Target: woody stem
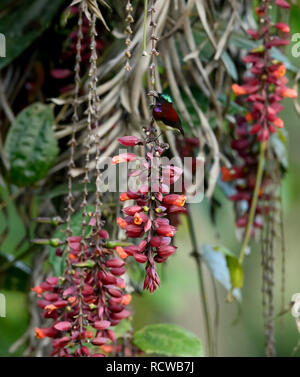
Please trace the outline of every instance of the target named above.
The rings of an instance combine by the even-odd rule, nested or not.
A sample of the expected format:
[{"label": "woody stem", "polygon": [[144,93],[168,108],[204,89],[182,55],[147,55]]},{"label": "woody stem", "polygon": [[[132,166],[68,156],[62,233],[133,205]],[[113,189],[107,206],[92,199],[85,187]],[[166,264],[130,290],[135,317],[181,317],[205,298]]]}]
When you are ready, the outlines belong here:
[{"label": "woody stem", "polygon": [[203,274],[203,267],[202,263],[201,256],[197,242],[195,230],[192,216],[190,207],[188,209],[188,214],[187,218],[188,222],[188,226],[191,240],[193,246],[193,250],[192,255],[195,259],[197,267],[199,281],[200,295],[200,302],[203,310],[205,321],[205,326],[208,348],[208,356],[213,356],[214,353],[211,326],[209,315],[208,304]]}]

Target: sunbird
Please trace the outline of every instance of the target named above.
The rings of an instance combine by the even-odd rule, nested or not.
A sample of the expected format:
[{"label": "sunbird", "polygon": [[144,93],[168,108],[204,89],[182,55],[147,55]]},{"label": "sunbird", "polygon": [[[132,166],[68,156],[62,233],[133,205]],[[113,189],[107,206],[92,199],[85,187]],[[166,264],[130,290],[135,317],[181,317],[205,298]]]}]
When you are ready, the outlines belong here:
[{"label": "sunbird", "polygon": [[181,121],[176,111],[173,106],[173,100],[169,95],[155,92],[156,105],[153,108],[152,114],[154,119],[156,123],[162,131],[172,131],[184,135],[184,132],[181,123]]}]

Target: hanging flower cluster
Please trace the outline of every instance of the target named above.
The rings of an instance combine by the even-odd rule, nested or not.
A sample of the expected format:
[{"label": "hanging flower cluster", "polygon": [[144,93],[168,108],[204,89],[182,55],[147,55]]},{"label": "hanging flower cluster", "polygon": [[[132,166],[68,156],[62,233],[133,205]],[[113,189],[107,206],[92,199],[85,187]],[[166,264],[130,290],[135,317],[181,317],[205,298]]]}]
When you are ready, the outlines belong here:
[{"label": "hanging flower cluster", "polygon": [[[95,181],[97,188],[95,198],[95,209],[93,214],[88,213],[88,191],[87,186],[90,181],[90,172],[89,168],[91,143],[93,139],[96,151],[95,158],[98,162],[100,154],[100,141],[98,136],[93,134],[93,122],[98,127],[98,120],[96,116],[99,102],[96,92],[97,75],[96,70],[97,53],[96,28],[96,15],[92,14],[89,20],[89,28],[83,21],[83,8],[79,8],[79,13],[76,49],[74,110],[73,117],[74,124],[78,123],[78,99],[80,87],[80,71],[83,51],[86,47],[83,32],[85,25],[85,35],[89,30],[89,75],[87,119],[87,134],[85,146],[84,174],[81,206],[82,210],[81,235],[74,235],[71,226],[71,217],[74,211],[73,202],[71,169],[75,167],[74,155],[76,143],[74,127],[71,142],[70,158],[68,174],[68,185],[66,229],[66,264],[63,275],[59,277],[51,277],[33,289],[42,299],[38,301],[38,305],[43,311],[42,315],[46,318],[51,320],[51,327],[35,329],[38,338],[48,337],[52,339],[52,356],[103,356],[116,348],[116,334],[111,328],[132,314],[125,308],[130,302],[131,296],[125,294],[125,283],[121,277],[125,272],[124,261],[114,254],[108,243],[109,234],[102,228],[103,222],[101,215],[101,193],[98,189],[97,183],[101,180],[101,173],[97,164],[95,176]],[[59,247],[56,251],[56,256],[63,256],[63,252]],[[56,244],[49,240],[48,244]],[[92,226],[88,231],[87,225]]]},{"label": "hanging flower cluster", "polygon": [[[51,327],[35,329],[37,338],[52,337],[52,356],[103,356],[113,348],[109,343],[115,344],[116,336],[111,328],[130,315],[130,311],[125,308],[131,302],[131,296],[124,293],[125,284],[121,276],[125,271],[123,259],[114,256],[112,250],[106,247],[108,233],[104,230],[100,230],[97,235],[98,239],[97,244],[92,242],[86,244],[81,236],[72,236],[67,239],[68,247],[67,264],[64,275],[60,277],[51,277],[32,289],[42,299],[38,300],[38,306],[43,310],[43,317],[52,319]],[[61,255],[60,248],[56,254]],[[92,218],[90,224],[94,226]]]},{"label": "hanging flower cluster", "polygon": [[[256,140],[255,136],[249,135],[249,131],[251,128],[245,117],[238,117],[236,121],[235,138],[231,143],[231,147],[237,154],[239,158],[239,164],[230,168],[225,167],[221,167],[222,179],[225,182],[235,182],[235,187],[236,193],[230,196],[229,199],[238,204],[238,208],[237,209],[240,214],[237,220],[237,228],[245,228],[248,222],[248,216],[252,198],[253,192],[255,186],[259,155],[259,146]],[[263,210],[259,204],[256,209],[251,235],[253,236],[256,228],[262,228],[262,222],[261,215]],[[266,199],[265,189],[264,189],[268,182],[266,178],[264,178],[261,184],[259,199]]]},{"label": "hanging flower cluster", "polygon": [[[257,135],[257,140],[262,141],[268,140],[271,133],[275,133],[277,129],[283,127],[284,123],[278,114],[282,111],[283,107],[279,102],[285,97],[294,98],[298,96],[296,91],[287,87],[286,69],[285,65],[281,62],[272,58],[270,50],[274,47],[281,47],[289,44],[288,34],[290,30],[289,25],[282,23],[273,23],[269,13],[271,5],[275,2],[268,0],[260,2],[263,4],[255,9],[259,19],[259,30],[248,30],[248,34],[255,40],[262,40],[262,43],[255,48],[247,55],[243,58],[244,62],[252,64],[251,75],[245,77],[243,86],[233,84],[232,88],[236,96],[243,96],[243,104],[247,104],[249,111],[246,117],[247,122],[251,125],[250,134]],[[290,4],[283,0],[276,0],[276,5],[281,8],[288,9]]]},{"label": "hanging flower cluster", "polygon": [[[297,98],[297,92],[287,87],[286,68],[284,64],[272,58],[270,49],[287,45],[289,41],[287,37],[290,30],[289,26],[281,22],[274,24],[269,13],[274,1],[266,0],[255,10],[259,18],[259,30],[247,30],[250,37],[255,40],[261,40],[261,44],[244,57],[244,62],[252,64],[251,74],[245,77],[243,86],[233,84],[232,88],[237,97],[237,102],[248,110],[247,115],[237,117],[234,139],[231,144],[231,148],[236,151],[239,158],[239,163],[231,168],[222,167],[222,180],[227,182],[234,181],[236,193],[229,198],[237,204],[238,219],[237,228],[247,228],[251,203],[256,182],[260,155],[260,144],[267,142],[271,134],[284,126],[284,121],[278,116],[284,107],[279,103],[284,97]],[[255,209],[251,236],[255,235],[255,228],[262,228],[262,215],[268,211],[267,203],[270,198],[267,187],[271,183],[265,171],[261,181],[258,194],[258,203]],[[276,0],[275,4],[279,7],[285,9],[289,9],[289,4],[283,0]]]},{"label": "hanging flower cluster", "polygon": [[[127,146],[133,146],[143,144],[145,148],[145,159],[141,164],[141,168],[130,173],[130,176],[138,177],[140,182],[139,187],[134,191],[128,191],[120,195],[120,201],[124,202],[132,200],[134,204],[127,206],[123,208],[124,218],[119,217],[117,221],[120,227],[125,230],[128,237],[140,239],[140,244],[123,247],[117,247],[117,251],[122,259],[132,255],[138,263],[146,263],[146,274],[144,282],[144,289],[148,289],[152,293],[160,284],[160,280],[156,270],[155,262],[160,263],[164,262],[177,250],[176,246],[171,245],[172,238],[175,234],[177,230],[175,226],[171,225],[167,215],[174,213],[185,212],[184,204],[186,199],[185,195],[174,194],[170,194],[170,186],[178,180],[182,174],[182,169],[175,166],[169,165],[162,166],[160,163],[160,157],[167,147],[166,144],[160,144],[155,137],[151,136],[151,129],[147,129],[146,132],[147,137],[144,141],[134,136],[127,136],[119,138],[120,144]],[[128,161],[137,161],[137,155],[130,153],[126,153],[113,157],[113,164]]]},{"label": "hanging flower cluster", "polygon": [[[73,88],[72,75],[72,71],[68,68],[63,67],[69,67],[73,60],[76,54],[78,39],[80,33],[80,41],[81,63],[86,65],[89,63],[91,55],[90,45],[91,43],[91,38],[89,34],[89,22],[87,18],[83,15],[81,23],[79,26],[79,30],[74,30],[69,33],[66,40],[66,46],[63,51],[60,58],[60,62],[64,66],[59,68],[54,68],[49,72],[54,79],[58,80],[57,84],[59,87],[59,93],[65,93],[70,92]],[[97,38],[96,42],[96,46],[97,50],[101,53],[105,46],[105,42]],[[76,5],[69,8],[71,15],[75,16],[79,14],[79,6]],[[97,32],[100,36],[103,27],[100,23],[97,27]],[[58,85],[62,82],[62,86]]]}]

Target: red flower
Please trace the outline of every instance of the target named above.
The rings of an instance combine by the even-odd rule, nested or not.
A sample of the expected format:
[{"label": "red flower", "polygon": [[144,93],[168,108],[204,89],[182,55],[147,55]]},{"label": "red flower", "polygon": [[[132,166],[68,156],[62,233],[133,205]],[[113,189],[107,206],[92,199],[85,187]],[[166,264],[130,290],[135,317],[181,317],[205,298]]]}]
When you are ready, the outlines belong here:
[{"label": "red flower", "polygon": [[170,194],[170,195],[165,196],[162,201],[164,205],[175,205],[181,207],[183,207],[185,203],[186,199],[185,195]]},{"label": "red flower", "polygon": [[232,87],[232,89],[236,96],[238,96],[246,94],[247,92],[243,87],[236,84],[233,84]]},{"label": "red flower", "polygon": [[119,258],[125,259],[129,256],[128,255],[121,246],[117,246],[116,249],[117,254],[121,257]]},{"label": "red flower", "polygon": [[38,297],[41,297],[41,293],[45,292],[44,291],[40,286],[35,286],[37,287],[31,288],[31,292],[32,291],[36,292]]},{"label": "red flower", "polygon": [[278,118],[276,118],[273,122],[274,125],[279,128],[283,128],[284,127],[284,123],[282,119]]},{"label": "red flower", "polygon": [[[134,257],[137,262],[142,263],[146,263],[146,276],[144,282],[144,288],[152,292],[160,285],[160,281],[156,271],[155,262],[160,263],[166,260],[176,250],[175,246],[168,249],[161,249],[161,254],[160,256],[158,248],[170,244],[170,237],[174,236],[177,229],[173,226],[169,224],[169,220],[165,216],[172,213],[186,212],[184,206],[186,198],[184,195],[170,194],[170,185],[177,181],[183,173],[182,169],[178,167],[169,165],[157,167],[156,157],[161,155],[164,149],[156,140],[154,142],[148,137],[144,143],[149,143],[151,147],[145,149],[146,160],[141,169],[133,174],[140,177],[143,183],[139,187],[138,192],[134,193],[128,191],[120,195],[120,201],[125,201],[131,199],[136,200],[134,205],[123,208],[123,213],[128,216],[123,219],[118,218],[117,223],[125,230],[128,237],[133,238],[143,238],[139,244],[117,249],[118,256],[125,258],[129,255]],[[154,182],[151,181],[153,171],[160,178]],[[124,142],[133,145],[136,141],[128,137]],[[118,316],[114,314],[114,318],[118,321]]]},{"label": "red flower", "polygon": [[[43,311],[43,316],[53,321],[52,327],[41,329],[36,327],[35,331],[38,338],[50,337],[55,338],[52,342],[53,350],[51,356],[92,356],[92,349],[89,349],[88,344],[100,345],[116,340],[116,335],[109,327],[117,324],[124,318],[130,316],[130,311],[123,309],[129,304],[130,300],[124,293],[125,283],[119,276],[125,273],[124,262],[113,255],[113,251],[98,246],[105,245],[108,234],[105,230],[100,229],[89,239],[88,246],[72,266],[67,265],[63,278],[51,277],[34,290],[43,295],[43,299],[38,301],[38,305]],[[68,243],[73,246],[81,241],[81,237],[72,236],[68,239]],[[110,304],[115,299],[115,306]],[[89,329],[93,327],[97,333]],[[97,244],[94,238],[97,237]],[[68,347],[72,343],[72,348]]]},{"label": "red flower", "polygon": [[59,332],[52,328],[35,328],[35,333],[37,338],[40,339],[44,338],[45,337],[50,337],[52,338],[57,336]]},{"label": "red flower", "polygon": [[281,93],[282,96],[285,97],[293,98],[297,98],[298,94],[296,90],[289,88],[284,88]]},{"label": "red flower", "polygon": [[266,48],[268,49],[272,47],[278,47],[287,45],[291,42],[290,41],[286,39],[282,39],[277,37],[274,37],[271,41],[266,44]]},{"label": "red flower", "polygon": [[163,226],[159,226],[156,230],[157,234],[168,237],[173,237],[175,234],[177,230],[174,226],[168,225],[161,225]]},{"label": "red flower", "polygon": [[117,221],[118,225],[123,229],[125,229],[128,224],[125,220],[119,217],[118,216]]},{"label": "red flower", "polygon": [[280,65],[275,65],[276,70],[272,73],[278,78],[284,76],[286,73],[286,68],[284,64],[278,64]]},{"label": "red flower", "polygon": [[222,179],[223,181],[228,182],[243,177],[243,168],[239,167],[234,167],[229,169],[225,167],[221,167]]},{"label": "red flower", "polygon": [[132,299],[132,296],[129,294],[125,295],[124,295],[122,299],[121,304],[123,304],[125,306],[129,305]]},{"label": "red flower", "polygon": [[277,23],[276,26],[277,29],[283,32],[288,33],[290,32],[290,28],[289,25],[279,22],[281,23]]}]

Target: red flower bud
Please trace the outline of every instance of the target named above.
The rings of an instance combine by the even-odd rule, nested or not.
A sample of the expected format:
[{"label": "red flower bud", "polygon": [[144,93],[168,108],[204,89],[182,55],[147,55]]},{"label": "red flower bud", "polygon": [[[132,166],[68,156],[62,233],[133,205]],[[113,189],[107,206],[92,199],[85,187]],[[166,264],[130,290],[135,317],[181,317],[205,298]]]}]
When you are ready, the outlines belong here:
[{"label": "red flower bud", "polygon": [[126,215],[133,216],[135,215],[135,213],[142,211],[142,207],[136,205],[134,206],[130,206],[123,208],[123,211]]},{"label": "red flower bud", "polygon": [[105,264],[108,267],[119,268],[117,267],[122,267],[126,264],[123,261],[118,258],[114,258],[107,260]]},{"label": "red flower bud", "polygon": [[125,227],[126,232],[127,236],[131,238],[137,238],[141,237],[143,233],[143,229],[139,226],[134,224],[130,224]]},{"label": "red flower bud", "polygon": [[167,255],[167,257],[171,255],[175,252],[177,248],[174,246],[171,245],[167,246],[162,246],[157,249],[158,254],[162,257],[166,257]]},{"label": "red flower bud", "polygon": [[174,226],[168,225],[164,225],[159,227],[156,229],[157,234],[162,235],[162,236],[173,237],[175,234],[177,230]]},{"label": "red flower bud", "polygon": [[91,343],[96,346],[100,346],[107,343],[108,341],[108,339],[104,337],[96,337]]},{"label": "red flower bud", "polygon": [[280,22],[276,24],[276,28],[281,31],[287,33],[291,32],[290,31],[290,29],[289,25]]},{"label": "red flower bud", "polygon": [[110,270],[112,274],[116,276],[120,276],[124,274],[126,271],[127,270],[123,267],[119,267],[121,268],[111,268],[111,270]]},{"label": "red flower bud", "polygon": [[98,321],[94,322],[93,327],[98,330],[103,330],[107,329],[111,325],[110,321],[102,320],[103,321]]},{"label": "red flower bud", "polygon": [[51,278],[47,278],[46,281],[47,283],[53,286],[57,285],[59,282],[59,278],[57,277],[49,277]]},{"label": "red flower bud", "polygon": [[61,321],[63,322],[59,322],[54,325],[54,327],[56,330],[63,331],[67,331],[71,329],[71,323],[67,321]]},{"label": "red flower bud", "polygon": [[118,313],[112,313],[112,318],[118,320],[120,320],[128,317],[129,315],[130,317],[131,312],[125,309],[120,312]]},{"label": "red flower bud", "polygon": [[134,146],[138,144],[138,143],[142,143],[142,140],[138,138],[135,136],[125,136],[118,139],[119,143],[125,146]]},{"label": "red flower bud", "polygon": [[170,241],[171,243],[171,238],[169,237],[165,237],[155,236],[150,239],[150,245],[154,247],[169,245]]},{"label": "red flower bud", "polygon": [[121,291],[116,289],[110,288],[109,290],[108,288],[108,293],[112,296],[118,298],[122,296],[122,292]]},{"label": "red flower bud", "polygon": [[147,256],[143,254],[141,254],[135,253],[134,256],[135,260],[140,263],[145,263],[147,260]]},{"label": "red flower bud", "polygon": [[64,79],[68,77],[72,74],[71,70],[67,69],[52,69],[50,72],[50,74],[53,78],[58,79]]}]

